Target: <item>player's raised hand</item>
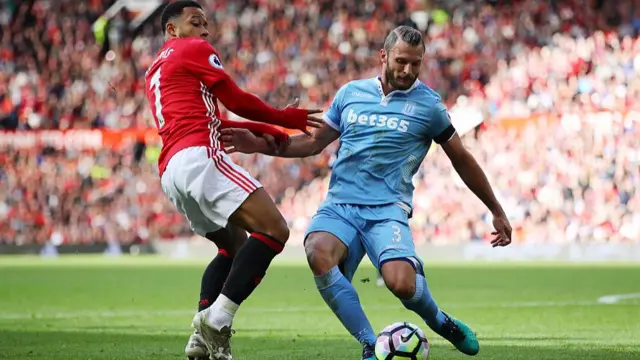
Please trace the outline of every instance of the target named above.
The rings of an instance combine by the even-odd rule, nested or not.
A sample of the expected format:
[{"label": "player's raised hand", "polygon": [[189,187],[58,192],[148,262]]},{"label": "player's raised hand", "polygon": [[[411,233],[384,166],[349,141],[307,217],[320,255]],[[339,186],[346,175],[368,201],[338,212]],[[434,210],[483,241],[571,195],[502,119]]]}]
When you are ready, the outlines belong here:
[{"label": "player's raised hand", "polygon": [[497,247],[499,246],[503,247],[509,245],[511,242],[512,229],[510,224],[505,214],[494,214],[493,219],[493,224],[495,231],[490,233],[496,237],[491,241],[492,247]]}]

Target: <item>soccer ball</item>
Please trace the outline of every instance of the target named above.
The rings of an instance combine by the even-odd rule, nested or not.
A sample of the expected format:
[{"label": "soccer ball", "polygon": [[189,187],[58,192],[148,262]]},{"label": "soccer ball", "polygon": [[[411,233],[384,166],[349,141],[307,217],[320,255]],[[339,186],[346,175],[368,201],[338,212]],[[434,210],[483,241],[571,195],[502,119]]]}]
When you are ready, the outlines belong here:
[{"label": "soccer ball", "polygon": [[375,348],[375,353],[378,360],[396,360],[400,359],[423,360],[428,359],[429,351],[430,346],[424,333],[420,328],[413,324],[406,322],[398,322],[384,328],[377,338]]}]

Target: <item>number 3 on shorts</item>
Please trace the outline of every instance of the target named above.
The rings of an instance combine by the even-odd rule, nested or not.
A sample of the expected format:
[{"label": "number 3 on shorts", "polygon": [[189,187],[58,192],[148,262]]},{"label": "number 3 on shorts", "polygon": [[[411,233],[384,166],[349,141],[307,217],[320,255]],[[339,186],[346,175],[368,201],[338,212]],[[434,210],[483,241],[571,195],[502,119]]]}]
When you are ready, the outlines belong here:
[{"label": "number 3 on shorts", "polygon": [[394,237],[392,239],[393,242],[399,242],[402,240],[401,231],[400,227],[394,224],[392,227],[394,230],[394,234],[393,232]]}]

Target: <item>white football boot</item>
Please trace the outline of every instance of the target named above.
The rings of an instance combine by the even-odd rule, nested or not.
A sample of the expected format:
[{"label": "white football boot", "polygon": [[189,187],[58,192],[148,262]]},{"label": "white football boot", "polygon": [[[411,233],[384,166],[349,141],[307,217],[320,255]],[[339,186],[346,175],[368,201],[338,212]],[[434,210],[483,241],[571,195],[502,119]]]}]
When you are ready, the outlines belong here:
[{"label": "white football boot", "polygon": [[193,317],[192,325],[202,338],[210,355],[210,360],[233,360],[231,349],[230,340],[233,332],[227,325],[219,329],[214,328],[212,324],[209,323],[208,316],[212,308],[208,308],[198,313]]},{"label": "white football boot", "polygon": [[189,360],[209,360],[209,355],[208,350],[202,337],[196,329],[193,334],[189,338],[188,342],[185,348],[185,353],[188,359]]}]

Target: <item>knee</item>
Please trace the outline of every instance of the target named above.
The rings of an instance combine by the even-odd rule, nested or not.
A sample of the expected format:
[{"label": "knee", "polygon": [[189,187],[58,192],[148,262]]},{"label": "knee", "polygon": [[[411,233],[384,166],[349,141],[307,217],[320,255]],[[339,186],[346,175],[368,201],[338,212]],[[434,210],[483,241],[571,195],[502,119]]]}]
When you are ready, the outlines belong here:
[{"label": "knee", "polygon": [[411,299],[415,294],[416,289],[415,284],[415,280],[411,281],[405,278],[394,277],[388,280],[384,279],[387,286],[394,295],[400,299],[405,300]]},{"label": "knee", "polygon": [[250,194],[238,209],[229,216],[229,222],[251,233],[256,232],[269,236],[284,245],[288,240],[290,235],[287,223],[281,213],[280,213],[270,197],[262,187]]},{"label": "knee", "polygon": [[305,250],[308,263],[314,275],[321,275],[326,273],[339,264],[341,258],[339,246],[332,238],[324,236],[318,233],[311,233],[305,242]]},{"label": "knee", "polygon": [[386,271],[383,271],[383,276],[386,286],[394,295],[400,299],[405,300],[411,299],[415,295],[416,289],[416,275],[415,271],[411,265],[405,262],[398,262],[401,264],[394,264],[400,266],[393,266],[393,263],[388,263],[384,265]]},{"label": "knee", "polygon": [[275,239],[279,242],[285,244],[288,240],[290,235],[290,231],[287,224],[285,220],[281,217],[278,221],[274,221],[274,222],[267,225],[264,233]]}]

